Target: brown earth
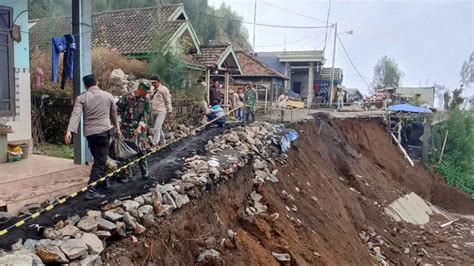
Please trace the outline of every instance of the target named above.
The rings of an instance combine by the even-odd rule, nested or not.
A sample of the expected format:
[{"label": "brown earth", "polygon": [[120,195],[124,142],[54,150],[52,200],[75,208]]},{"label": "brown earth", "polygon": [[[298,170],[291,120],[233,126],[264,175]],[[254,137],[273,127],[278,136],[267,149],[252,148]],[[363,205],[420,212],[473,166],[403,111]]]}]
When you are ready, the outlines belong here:
[{"label": "brown earth", "polygon": [[[439,176],[430,173],[421,166],[410,167],[396,147],[390,143],[382,125],[377,121],[329,121],[322,116],[313,121],[294,126],[301,136],[290,150],[286,164],[277,167],[279,182],[255,186],[252,180],[253,175],[251,167],[246,167],[235,176],[209,191],[205,191],[180,211],[165,219],[139,239],[128,238],[114,243],[107,248],[102,257],[105,263],[127,265],[144,265],[149,262],[159,265],[193,265],[211,237],[216,239],[215,249],[221,253],[220,257],[203,262],[209,265],[280,265],[271,252],[288,253],[291,257],[290,265],[376,265],[375,250],[379,249],[388,262],[395,264],[433,263],[454,264],[473,264],[472,248],[464,248],[464,242],[474,242],[472,221],[462,219],[446,229],[440,229],[438,224],[446,222],[446,218],[439,215],[433,216],[430,223],[423,226],[395,222],[383,213],[383,208],[400,196],[412,191],[439,206],[458,213],[474,215],[474,204],[467,195],[447,187]],[[249,204],[249,193],[256,189],[263,197],[262,202],[268,206],[268,212],[254,216],[247,216],[245,209]],[[228,236],[228,228],[238,233],[232,241]],[[284,196],[283,190],[294,196],[294,201]],[[277,212],[280,216],[275,221],[269,216]]]}]

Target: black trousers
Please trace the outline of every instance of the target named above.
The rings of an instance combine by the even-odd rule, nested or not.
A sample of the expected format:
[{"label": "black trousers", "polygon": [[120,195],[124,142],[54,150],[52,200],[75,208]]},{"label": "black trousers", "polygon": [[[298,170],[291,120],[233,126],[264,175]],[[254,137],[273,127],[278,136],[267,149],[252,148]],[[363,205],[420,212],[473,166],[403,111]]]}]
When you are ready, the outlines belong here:
[{"label": "black trousers", "polygon": [[105,132],[89,136],[87,136],[88,145],[94,160],[91,172],[90,177],[89,183],[91,183],[106,175],[106,167],[107,157],[109,152],[110,140],[110,131]]}]

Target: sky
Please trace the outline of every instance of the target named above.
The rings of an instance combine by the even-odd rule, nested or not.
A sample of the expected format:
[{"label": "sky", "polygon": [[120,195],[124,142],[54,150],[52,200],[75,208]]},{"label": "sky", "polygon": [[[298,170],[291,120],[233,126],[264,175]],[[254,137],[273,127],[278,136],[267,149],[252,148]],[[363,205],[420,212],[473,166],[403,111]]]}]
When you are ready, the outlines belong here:
[{"label": "sky", "polygon": [[[382,56],[387,55],[396,60],[403,73],[402,86],[420,86],[431,85],[435,82],[445,86],[450,90],[460,86],[460,71],[462,64],[474,50],[474,1],[468,0],[372,0],[368,1],[350,0],[332,0],[329,21],[338,24],[338,32],[342,42],[354,64],[363,78],[359,76],[345,54],[338,41],[336,51],[336,67],[342,67],[344,72],[343,85],[360,89],[367,93],[367,83],[372,81],[374,66]],[[279,25],[304,26],[325,26],[330,0],[257,0],[257,23]],[[283,51],[286,45],[286,50],[300,50],[323,49],[325,41],[325,29],[285,29],[256,26],[256,34],[255,51]],[[241,15],[245,21],[253,22],[255,0],[208,0],[210,5],[217,7],[224,2]],[[334,32],[332,29],[328,34],[325,67],[331,67]],[[253,25],[245,24],[249,34],[249,43],[253,41]],[[474,88],[472,85],[465,94],[474,95]],[[353,34],[344,33],[353,30]]]}]

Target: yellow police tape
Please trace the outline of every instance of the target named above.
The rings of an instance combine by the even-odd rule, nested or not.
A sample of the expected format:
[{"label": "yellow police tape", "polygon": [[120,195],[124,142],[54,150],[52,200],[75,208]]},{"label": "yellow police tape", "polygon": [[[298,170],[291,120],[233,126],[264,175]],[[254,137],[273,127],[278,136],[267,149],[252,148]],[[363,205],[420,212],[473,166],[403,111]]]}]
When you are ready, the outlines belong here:
[{"label": "yellow police tape", "polygon": [[[44,209],[32,214],[26,218],[21,220],[14,224],[0,231],[0,236],[3,236],[10,232],[14,229],[23,226],[27,222],[40,216],[40,215],[53,209],[57,206],[63,204],[68,200],[77,196],[78,193],[87,191],[89,188],[94,187],[99,183],[103,182],[107,179],[115,175],[138,162],[147,158],[153,154],[166,147],[183,139],[189,135],[185,135],[165,144],[151,149],[149,152],[138,158],[119,168],[103,177],[99,178],[98,181],[93,182],[82,188],[81,188],[79,192],[75,192],[65,197],[58,200]],[[241,108],[242,107],[237,107],[214,119],[200,126],[193,130],[193,134],[204,129],[205,127],[223,117]]]}]

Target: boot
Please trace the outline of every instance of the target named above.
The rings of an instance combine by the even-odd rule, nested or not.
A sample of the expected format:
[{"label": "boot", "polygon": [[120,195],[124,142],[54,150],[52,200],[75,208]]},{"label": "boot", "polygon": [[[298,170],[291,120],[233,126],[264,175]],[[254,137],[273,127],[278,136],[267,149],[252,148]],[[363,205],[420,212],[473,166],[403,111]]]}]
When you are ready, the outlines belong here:
[{"label": "boot", "polygon": [[107,177],[102,184],[101,187],[105,190],[109,190],[111,187],[110,181]]},{"label": "boot", "polygon": [[133,179],[133,174],[131,170],[130,169],[124,174],[126,175],[122,175],[119,180],[119,183],[128,183],[132,181]]},{"label": "boot", "polygon": [[155,178],[150,176],[148,170],[144,170],[146,171],[142,171],[142,179],[145,180],[151,179],[155,179]]},{"label": "boot", "polygon": [[85,200],[90,200],[101,199],[105,198],[105,195],[103,194],[98,193],[95,189],[91,188],[87,191],[85,198]]}]

